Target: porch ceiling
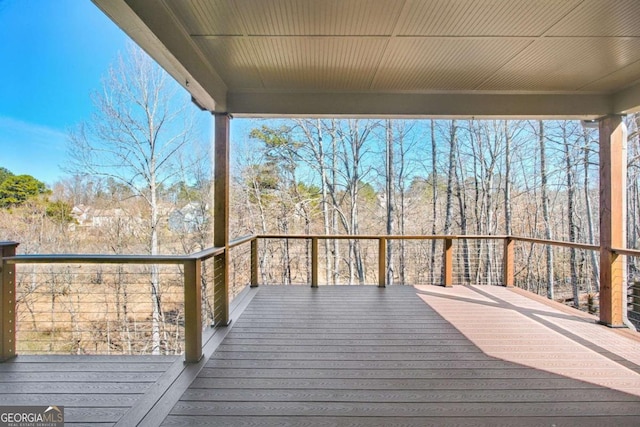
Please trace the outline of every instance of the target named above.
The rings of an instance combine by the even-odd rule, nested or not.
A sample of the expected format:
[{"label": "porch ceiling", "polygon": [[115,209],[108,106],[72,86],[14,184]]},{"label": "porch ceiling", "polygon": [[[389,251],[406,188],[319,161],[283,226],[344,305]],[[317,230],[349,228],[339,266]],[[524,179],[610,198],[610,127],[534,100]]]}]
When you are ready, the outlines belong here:
[{"label": "porch ceiling", "polygon": [[401,116],[552,117],[591,118],[640,110],[640,0],[326,0],[92,0],[150,54],[208,110],[246,116],[299,115]]}]

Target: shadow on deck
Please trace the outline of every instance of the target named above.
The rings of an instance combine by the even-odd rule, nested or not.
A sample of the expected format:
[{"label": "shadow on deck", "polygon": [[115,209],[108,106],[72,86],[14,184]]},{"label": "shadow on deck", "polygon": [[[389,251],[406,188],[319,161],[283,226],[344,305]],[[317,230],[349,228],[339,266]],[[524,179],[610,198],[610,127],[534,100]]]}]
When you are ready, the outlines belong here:
[{"label": "shadow on deck", "polygon": [[396,286],[383,289],[375,287],[264,287],[246,290],[235,303],[231,327],[217,329],[204,348],[205,357],[199,364],[187,365],[173,358],[120,358],[72,356],[21,357],[0,366],[0,400],[5,404],[65,405],[67,425],[95,423],[99,425],[166,425],[344,426],[509,425],[515,426],[564,425],[596,426],[609,425],[640,425],[640,341],[635,334],[613,330],[594,324],[594,318],[523,295],[520,291],[496,287],[458,287],[451,288]]}]

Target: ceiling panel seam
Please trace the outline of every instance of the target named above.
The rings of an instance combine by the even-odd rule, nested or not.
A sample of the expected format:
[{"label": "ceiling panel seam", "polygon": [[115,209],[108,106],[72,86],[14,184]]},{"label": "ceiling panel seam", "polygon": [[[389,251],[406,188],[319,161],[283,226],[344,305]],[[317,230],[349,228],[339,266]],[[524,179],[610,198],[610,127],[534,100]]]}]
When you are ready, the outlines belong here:
[{"label": "ceiling panel seam", "polygon": [[[540,35],[540,37],[546,37],[549,32],[553,30],[553,28],[560,24],[560,23],[582,7],[589,0],[583,0],[570,10],[568,11],[561,17],[555,22],[553,23],[545,30]],[[605,1],[609,1],[611,0],[607,0]]]},{"label": "ceiling panel seam", "polygon": [[184,39],[189,41],[192,49],[197,53],[201,60],[207,64],[207,68],[211,70],[210,63],[206,61],[203,53],[197,44],[194,40],[192,40],[191,36],[187,30],[184,26],[182,22],[176,15],[174,11],[168,4],[166,0],[162,0],[162,4],[173,22],[175,27],[183,33]]},{"label": "ceiling panel seam", "polygon": [[239,17],[240,27],[241,25],[241,31],[243,36],[247,36],[248,34],[248,25],[245,20],[243,15],[238,8],[237,3],[235,2],[230,2],[231,6],[231,8],[235,16]]},{"label": "ceiling panel seam", "polygon": [[367,85],[367,87],[371,90],[377,78],[381,65],[388,55],[388,50],[391,43],[391,38],[396,37],[398,30],[398,26],[401,18],[405,12],[405,10],[407,7],[407,0],[404,0],[403,4],[396,17],[390,37],[388,36],[382,53],[379,57],[373,73]]},{"label": "ceiling panel seam", "polygon": [[[628,68],[633,67],[640,64],[640,59],[639,59],[621,68],[617,68],[617,69],[582,86],[577,89],[578,91],[606,78],[622,71]],[[623,92],[626,88],[631,87],[640,82],[640,78],[626,85],[622,88],[616,88],[612,91],[609,92],[614,95],[616,92]]]},{"label": "ceiling panel seam", "polygon": [[[626,69],[633,67],[640,63],[640,58],[628,64],[621,68],[617,68],[614,70],[588,83],[583,85],[576,89],[579,91],[591,85],[607,78],[608,77],[621,72]],[[613,93],[620,91],[624,91],[624,88],[617,88],[608,92]],[[630,87],[634,85],[640,81],[640,80],[635,80],[637,81],[632,82],[624,87]]]},{"label": "ceiling panel seam", "polygon": [[[246,40],[247,43],[252,53],[254,58],[259,58],[258,53],[254,43],[251,42],[249,32],[249,26],[245,19],[244,15],[240,11],[236,2],[231,2],[231,6],[234,14],[239,17],[240,24],[242,32],[242,39]],[[252,66],[254,70],[260,81],[260,85],[262,88],[266,88],[264,77],[257,62],[258,61],[252,61]]]},{"label": "ceiling panel seam", "polygon": [[534,38],[524,47],[509,58],[502,64],[490,75],[476,86],[474,90],[481,90],[483,86],[493,79],[498,73],[508,65],[515,60],[521,55],[535,43],[538,40]]}]

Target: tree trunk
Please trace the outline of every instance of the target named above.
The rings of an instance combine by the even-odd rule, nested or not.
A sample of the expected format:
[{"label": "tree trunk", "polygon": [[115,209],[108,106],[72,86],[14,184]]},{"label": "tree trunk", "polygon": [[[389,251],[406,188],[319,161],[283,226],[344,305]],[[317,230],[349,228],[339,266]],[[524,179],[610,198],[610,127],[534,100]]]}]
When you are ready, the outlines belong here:
[{"label": "tree trunk", "polygon": [[[460,147],[456,146],[458,165],[461,174],[458,174],[457,167],[454,172],[456,180],[456,185],[455,194],[458,201],[459,209],[459,217],[460,233],[464,235],[468,234],[468,224],[466,212],[467,210],[467,198],[465,182],[466,178],[464,173],[462,157],[460,151]],[[462,267],[462,281],[467,285],[471,283],[470,270],[470,262],[471,264],[469,242],[467,239],[463,239],[458,242],[461,246],[461,253],[456,257],[461,261],[460,263]]]},{"label": "tree trunk", "polygon": [[[330,227],[330,219],[328,194],[328,187],[327,185],[328,179],[326,171],[323,132],[321,119],[317,119],[316,123],[318,135],[318,162],[321,178],[321,194],[322,198],[321,202],[323,219],[323,226],[325,235],[331,234]],[[325,277],[328,282],[331,274],[331,264],[329,243],[327,239],[324,238],[323,245],[325,256]]]},{"label": "tree trunk", "polygon": [[[457,144],[456,133],[457,129],[456,120],[452,120],[451,123],[450,135],[449,168],[447,180],[446,205],[445,211],[444,234],[451,235],[452,225],[454,187],[456,179],[456,160]],[[441,277],[442,282],[444,282],[444,264],[443,262]]]},{"label": "tree trunk", "polygon": [[505,171],[504,198],[505,220],[505,234],[509,237],[512,233],[512,222],[511,199],[511,186],[510,182],[511,166],[511,137],[509,132],[508,121],[503,122],[504,126],[505,144]]},{"label": "tree trunk", "polygon": [[[568,140],[566,123],[563,123],[562,128],[564,157],[566,172],[568,225],[569,241],[574,243],[576,240],[575,206],[575,195],[574,174],[571,156],[571,148]],[[576,248],[569,248],[570,254],[570,278],[573,297],[573,304],[575,308],[579,308],[579,298],[578,279],[576,253]]]},{"label": "tree trunk", "polygon": [[[543,216],[545,231],[545,239],[550,240],[552,239],[552,233],[550,223],[547,189],[547,184],[548,180],[546,166],[546,159],[545,140],[544,125],[543,121],[539,121],[539,139],[540,159],[541,193]],[[547,297],[550,299],[554,299],[554,271],[553,262],[554,264],[553,250],[550,245],[546,245],[546,271],[547,275],[546,279],[547,287]]]},{"label": "tree trunk", "polygon": [[[150,274],[152,305],[152,345],[151,354],[158,355],[161,353],[161,332],[160,328],[162,315],[160,285],[158,265],[152,263]],[[155,159],[152,158],[150,168],[151,172],[150,179],[150,207],[151,211],[150,238],[150,251],[151,255],[158,255],[159,251],[158,236],[158,199],[157,201],[158,192],[155,173]]]},{"label": "tree trunk", "polygon": [[[332,182],[332,200],[333,204],[332,215],[332,228],[334,234],[338,234],[338,223],[339,207],[337,203],[337,197],[336,193],[337,185],[337,140],[335,132],[336,127],[335,122],[335,118],[331,122],[332,150],[331,176]],[[333,243],[333,284],[336,285],[339,279],[340,253],[340,249],[338,240],[334,238]]]},{"label": "tree trunk", "polygon": [[[326,158],[328,154],[325,147],[324,131],[323,127],[328,126],[320,119],[301,119],[296,121],[301,129],[306,138],[306,145],[311,153],[311,157],[303,159],[310,167],[318,172],[320,181],[320,191],[321,195],[320,206],[322,217],[324,234],[328,235],[332,234],[331,225],[331,211],[329,199],[335,200],[336,196],[328,194],[336,188],[329,180],[328,167]],[[324,263],[325,279],[331,284],[331,255],[330,242],[326,239],[322,239],[322,245],[324,256]]]},{"label": "tree trunk", "polygon": [[[390,119],[386,119],[386,152],[387,156],[386,163],[387,168],[386,179],[386,231],[387,235],[394,235],[395,200],[394,195],[395,190],[394,182],[395,178],[394,167],[394,147],[392,123]],[[393,285],[394,272],[393,257],[393,245],[390,239],[386,241],[387,247],[387,258],[386,285]]]},{"label": "tree trunk", "polygon": [[[585,128],[584,133],[585,148],[584,149],[584,180],[583,184],[584,188],[585,208],[586,212],[588,229],[588,243],[593,245],[595,241],[594,230],[594,224],[591,203],[591,198],[589,192],[589,166],[590,144],[588,132]],[[589,251],[590,255],[590,261],[592,268],[592,281],[589,281],[588,292],[599,292],[599,265],[596,251]],[[591,289],[591,283],[594,283],[594,289]]]},{"label": "tree trunk", "polygon": [[[437,144],[435,136],[435,123],[432,118],[430,121],[431,147],[432,155],[432,170],[431,174],[432,194],[432,235],[437,235],[437,219],[438,215],[437,204],[437,199],[438,189],[437,182],[438,178],[437,169]],[[430,283],[435,284],[435,271],[436,249],[436,241],[434,238],[431,242],[430,266],[431,278]]]},{"label": "tree trunk", "polygon": [[[399,210],[397,217],[399,232],[400,235],[405,235],[406,201],[406,169],[407,165],[405,141],[406,130],[403,125],[397,141],[399,154],[398,164],[400,169],[397,172],[397,182],[399,201],[396,205]],[[406,241],[401,239],[398,243],[399,254],[398,261],[399,283],[403,285],[407,283],[406,270]]]},{"label": "tree trunk", "polygon": [[452,120],[451,123],[450,137],[449,141],[450,145],[449,158],[449,168],[447,180],[446,205],[445,211],[444,234],[448,236],[451,232],[452,227],[453,201],[455,180],[456,164],[457,143],[456,134],[457,129],[456,120]]}]

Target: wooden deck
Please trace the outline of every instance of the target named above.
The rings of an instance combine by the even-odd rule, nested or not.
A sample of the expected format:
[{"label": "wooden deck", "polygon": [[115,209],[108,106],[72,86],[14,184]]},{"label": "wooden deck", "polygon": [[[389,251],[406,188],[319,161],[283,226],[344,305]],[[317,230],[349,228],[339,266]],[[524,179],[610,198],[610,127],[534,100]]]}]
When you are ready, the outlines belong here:
[{"label": "wooden deck", "polygon": [[531,299],[520,291],[496,287],[459,287],[450,288],[397,286],[384,289],[373,287],[264,287],[246,290],[235,303],[231,327],[218,329],[207,342],[203,362],[189,366],[171,358],[109,359],[105,357],[23,357],[0,365],[0,401],[4,404],[64,405],[68,424],[193,426],[198,425],[241,426],[445,426],[449,425],[562,426],[640,426],[640,340],[636,334],[595,325],[594,318],[542,300]]},{"label": "wooden deck", "polygon": [[0,364],[0,405],[65,406],[65,425],[75,425],[112,426],[128,412],[132,411],[135,407],[144,405],[149,396],[162,387],[167,387],[171,384],[172,368],[176,363],[182,366],[181,357],[131,356],[19,356],[14,360]]}]

